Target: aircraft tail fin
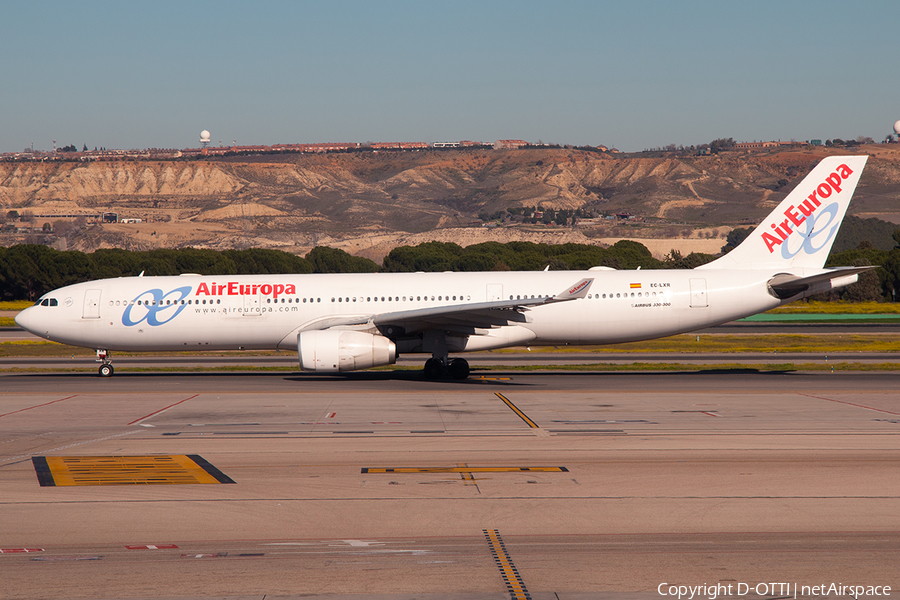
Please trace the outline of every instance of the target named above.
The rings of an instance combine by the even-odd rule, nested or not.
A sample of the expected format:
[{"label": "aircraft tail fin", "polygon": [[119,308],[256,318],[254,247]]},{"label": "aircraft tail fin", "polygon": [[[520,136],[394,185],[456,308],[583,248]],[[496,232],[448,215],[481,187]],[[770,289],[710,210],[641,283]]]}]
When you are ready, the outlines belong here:
[{"label": "aircraft tail fin", "polygon": [[782,202],[739,246],[721,258],[697,268],[704,269],[823,268],[868,157],[864,156],[833,156],[823,159]]}]

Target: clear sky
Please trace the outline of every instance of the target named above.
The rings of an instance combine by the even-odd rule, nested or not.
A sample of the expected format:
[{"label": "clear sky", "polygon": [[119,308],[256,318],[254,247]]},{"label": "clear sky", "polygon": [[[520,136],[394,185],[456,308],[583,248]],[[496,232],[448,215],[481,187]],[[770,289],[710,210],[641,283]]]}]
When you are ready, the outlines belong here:
[{"label": "clear sky", "polygon": [[494,140],[512,138],[563,144],[607,144],[628,152],[671,144],[695,145],[728,136],[738,141],[872,137],[881,142],[900,115],[900,1],[865,1],[584,1],[422,0],[214,1],[8,1],[0,3],[0,152],[53,148],[51,144],[114,148],[197,148],[201,129],[209,129],[214,143],[260,144],[322,142]]}]

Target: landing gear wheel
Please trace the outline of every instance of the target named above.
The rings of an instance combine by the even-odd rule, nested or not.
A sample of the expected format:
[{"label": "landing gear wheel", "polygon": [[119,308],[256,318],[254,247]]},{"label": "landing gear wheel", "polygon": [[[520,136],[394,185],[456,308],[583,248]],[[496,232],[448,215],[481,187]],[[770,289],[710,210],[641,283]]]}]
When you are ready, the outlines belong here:
[{"label": "landing gear wheel", "polygon": [[459,358],[454,358],[449,364],[448,369],[448,373],[451,378],[457,380],[463,380],[468,378],[470,371],[469,364],[465,359]]},{"label": "landing gear wheel", "polygon": [[424,366],[424,376],[428,379],[434,380],[439,379],[443,376],[444,368],[440,360],[434,358],[427,360]]},{"label": "landing gear wheel", "polygon": [[100,366],[98,372],[101,377],[111,377],[114,372],[113,366],[107,363]]}]

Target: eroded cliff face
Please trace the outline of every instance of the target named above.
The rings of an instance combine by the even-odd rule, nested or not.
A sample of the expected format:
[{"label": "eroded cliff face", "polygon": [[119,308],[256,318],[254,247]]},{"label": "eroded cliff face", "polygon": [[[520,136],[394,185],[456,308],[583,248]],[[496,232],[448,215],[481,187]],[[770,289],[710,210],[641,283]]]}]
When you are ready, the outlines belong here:
[{"label": "eroded cliff face", "polygon": [[4,206],[21,207],[36,206],[49,201],[70,202],[80,205],[101,204],[121,197],[178,196],[218,196],[235,193],[246,184],[214,163],[103,162],[86,164],[76,163],[0,163],[0,201]]},{"label": "eroded cliff face", "polygon": [[[761,219],[827,151],[791,151],[762,155],[730,153],[707,157],[661,158],[627,158],[567,149],[530,149],[507,151],[478,150],[271,156],[195,161],[138,161],[89,163],[0,163],[0,208],[39,215],[112,211],[123,217],[141,218],[146,225],[141,228],[105,225],[102,230],[73,242],[85,249],[131,244],[136,247],[195,245],[221,248],[235,246],[302,247],[328,240],[424,233],[441,227],[460,230],[479,214],[493,214],[511,207],[531,207],[556,210],[586,208],[605,213],[625,211],[635,215],[673,223],[733,224]],[[900,191],[900,152],[883,145],[864,150],[872,154],[854,203],[855,212],[900,212],[896,200]]]}]

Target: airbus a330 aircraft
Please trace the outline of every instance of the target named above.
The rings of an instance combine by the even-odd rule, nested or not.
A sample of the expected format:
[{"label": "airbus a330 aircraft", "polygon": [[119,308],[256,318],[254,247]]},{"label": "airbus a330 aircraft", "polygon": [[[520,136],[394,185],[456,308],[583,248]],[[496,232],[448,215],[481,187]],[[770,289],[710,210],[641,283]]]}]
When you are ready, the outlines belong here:
[{"label": "airbus a330 aircraft", "polygon": [[525,345],[552,344],[608,344],[656,338],[695,330],[762,312],[798,299],[851,284],[866,267],[823,268],[868,156],[825,157],[740,246],[713,262],[691,270],[615,270],[598,266],[586,271],[336,274],[227,276],[143,276],[101,280],[68,286],[49,293],[15,317],[18,325],[47,340],[96,349],[100,376],[113,375],[109,351],[139,351],[297,349],[303,371],[340,372],[393,364],[401,352],[431,354],[424,367],[425,377],[465,379],[470,371],[467,361],[448,354]]}]

